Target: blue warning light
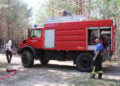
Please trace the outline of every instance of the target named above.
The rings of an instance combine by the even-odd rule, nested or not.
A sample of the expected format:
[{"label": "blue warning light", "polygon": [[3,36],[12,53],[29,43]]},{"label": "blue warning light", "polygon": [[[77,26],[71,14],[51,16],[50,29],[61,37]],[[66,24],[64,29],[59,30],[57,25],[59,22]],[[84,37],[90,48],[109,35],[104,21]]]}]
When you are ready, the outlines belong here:
[{"label": "blue warning light", "polygon": [[35,23],[34,27],[36,28],[37,26]]}]

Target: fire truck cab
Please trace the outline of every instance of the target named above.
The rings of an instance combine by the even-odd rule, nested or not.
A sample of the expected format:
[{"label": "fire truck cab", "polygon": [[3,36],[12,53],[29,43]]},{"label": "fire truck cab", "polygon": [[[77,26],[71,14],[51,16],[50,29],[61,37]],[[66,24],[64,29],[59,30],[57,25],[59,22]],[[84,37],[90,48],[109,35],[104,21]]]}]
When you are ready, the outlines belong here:
[{"label": "fire truck cab", "polygon": [[28,34],[28,38],[24,40],[21,41],[20,44],[19,54],[21,54],[22,63],[24,67],[32,67],[34,62],[34,59],[39,60],[40,60],[41,64],[46,64],[51,60],[69,61],[73,61],[76,66],[78,70],[83,71],[91,71],[92,68],[93,54],[94,56],[93,52],[95,49],[95,40],[96,38],[100,38],[102,45],[103,43],[104,49],[104,60],[110,58],[114,49],[114,32],[115,28],[112,20],[101,20],[85,21],[81,21],[79,18],[75,17],[70,18],[66,17],[62,18],[56,18],[48,19],[48,20],[44,26],[43,28],[35,28],[29,29]]}]

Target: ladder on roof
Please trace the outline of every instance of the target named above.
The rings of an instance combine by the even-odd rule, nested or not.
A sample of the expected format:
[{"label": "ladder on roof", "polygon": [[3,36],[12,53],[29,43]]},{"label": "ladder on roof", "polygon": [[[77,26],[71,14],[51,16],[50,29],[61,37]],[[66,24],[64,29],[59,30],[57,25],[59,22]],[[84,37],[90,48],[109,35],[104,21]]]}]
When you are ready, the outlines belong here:
[{"label": "ladder on roof", "polygon": [[57,23],[68,22],[81,21],[86,20],[87,19],[83,16],[80,15],[76,16],[67,16],[63,17],[51,18],[47,18],[46,20],[46,24],[51,23]]}]

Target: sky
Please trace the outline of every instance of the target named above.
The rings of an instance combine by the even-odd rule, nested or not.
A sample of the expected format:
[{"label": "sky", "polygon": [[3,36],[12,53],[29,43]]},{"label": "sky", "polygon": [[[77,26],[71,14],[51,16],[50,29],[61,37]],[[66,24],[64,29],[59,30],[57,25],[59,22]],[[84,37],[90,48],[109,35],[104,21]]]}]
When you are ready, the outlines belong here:
[{"label": "sky", "polygon": [[22,0],[24,1],[31,7],[35,9],[38,7],[39,7],[39,2],[43,2],[45,0]]},{"label": "sky", "polygon": [[30,19],[33,24],[36,24],[36,17],[37,13],[40,8],[41,5],[44,4],[45,0],[22,0],[27,3],[30,8],[32,8],[33,15]]}]

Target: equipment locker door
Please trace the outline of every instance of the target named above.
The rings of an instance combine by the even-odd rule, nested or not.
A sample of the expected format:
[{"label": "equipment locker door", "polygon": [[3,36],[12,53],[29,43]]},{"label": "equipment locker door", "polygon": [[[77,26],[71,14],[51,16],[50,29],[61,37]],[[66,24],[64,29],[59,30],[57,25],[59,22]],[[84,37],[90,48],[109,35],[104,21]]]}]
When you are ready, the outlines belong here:
[{"label": "equipment locker door", "polygon": [[54,48],[54,42],[55,36],[54,38],[55,34],[54,36],[55,32],[52,28],[52,30],[45,30],[44,33],[44,48]]}]

